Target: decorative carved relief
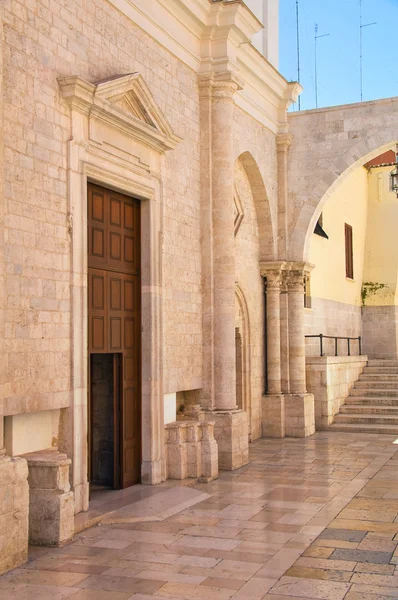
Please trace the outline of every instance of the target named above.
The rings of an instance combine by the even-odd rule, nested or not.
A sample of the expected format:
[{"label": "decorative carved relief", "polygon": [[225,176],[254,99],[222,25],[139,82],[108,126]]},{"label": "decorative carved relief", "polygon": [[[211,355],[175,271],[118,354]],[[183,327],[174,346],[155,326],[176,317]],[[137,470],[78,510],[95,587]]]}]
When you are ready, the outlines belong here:
[{"label": "decorative carved relief", "polygon": [[235,185],[234,190],[234,216],[235,214],[234,223],[234,234],[236,238],[236,236],[239,230],[241,224],[244,218],[244,212],[242,203],[237,189]]}]

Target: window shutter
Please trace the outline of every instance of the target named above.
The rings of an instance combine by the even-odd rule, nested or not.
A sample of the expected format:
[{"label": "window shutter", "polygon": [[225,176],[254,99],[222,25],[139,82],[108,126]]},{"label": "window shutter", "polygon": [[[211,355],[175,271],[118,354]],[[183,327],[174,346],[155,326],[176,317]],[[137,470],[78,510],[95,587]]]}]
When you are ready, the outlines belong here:
[{"label": "window shutter", "polygon": [[353,235],[352,226],[345,224],[345,246],[346,268],[346,277],[350,279],[354,279],[353,264]]}]

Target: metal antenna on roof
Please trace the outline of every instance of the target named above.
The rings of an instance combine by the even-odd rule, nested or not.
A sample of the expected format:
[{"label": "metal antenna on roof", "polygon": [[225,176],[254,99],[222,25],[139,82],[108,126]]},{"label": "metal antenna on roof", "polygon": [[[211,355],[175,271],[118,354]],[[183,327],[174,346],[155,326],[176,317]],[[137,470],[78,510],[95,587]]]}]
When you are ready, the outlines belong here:
[{"label": "metal antenna on roof", "polygon": [[359,0],[360,14],[360,89],[361,103],[363,100],[363,30],[365,27],[369,27],[377,24],[377,22],[367,23],[368,24],[363,24],[362,10],[362,6],[363,0]]},{"label": "metal antenna on roof", "polygon": [[331,34],[328,34],[318,35],[318,26],[319,25],[315,24],[315,38],[314,36],[315,44],[315,90],[316,104],[316,108],[318,108],[318,85],[317,66],[317,40],[321,38],[327,37]]},{"label": "metal antenna on roof", "polygon": [[[300,42],[299,21],[299,0],[296,0],[296,20],[297,42],[297,80],[300,84],[300,74],[301,76],[300,67]],[[298,109],[301,110],[301,99],[299,95],[298,100]]]}]

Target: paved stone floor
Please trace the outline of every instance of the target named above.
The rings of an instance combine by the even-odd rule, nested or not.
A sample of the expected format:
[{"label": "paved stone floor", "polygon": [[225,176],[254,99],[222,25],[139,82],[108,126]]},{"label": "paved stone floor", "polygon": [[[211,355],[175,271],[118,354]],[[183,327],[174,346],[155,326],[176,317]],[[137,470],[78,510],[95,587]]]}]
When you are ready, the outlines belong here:
[{"label": "paved stone floor", "polygon": [[261,440],[252,444],[250,465],[235,472],[222,474],[214,483],[197,485],[193,488],[209,495],[198,504],[160,522],[103,524],[81,532],[72,543],[60,549],[37,549],[33,551],[30,562],[0,578],[0,598],[12,600],[60,600],[66,598],[77,600],[230,600],[292,600],[296,599],[347,600],[398,600],[398,447],[393,436],[360,434],[319,433],[305,440]]}]

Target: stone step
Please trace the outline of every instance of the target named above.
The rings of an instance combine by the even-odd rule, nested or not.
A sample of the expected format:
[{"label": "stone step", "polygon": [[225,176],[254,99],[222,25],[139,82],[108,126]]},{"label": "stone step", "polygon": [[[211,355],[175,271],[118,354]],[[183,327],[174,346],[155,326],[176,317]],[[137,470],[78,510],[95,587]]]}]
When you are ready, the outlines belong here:
[{"label": "stone step", "polygon": [[364,405],[358,404],[344,404],[340,410],[340,414],[372,414],[392,416],[398,416],[398,405],[396,406],[376,404],[368,404]]},{"label": "stone step", "polygon": [[363,373],[364,374],[387,374],[398,375],[398,368],[394,367],[365,367]]},{"label": "stone step", "polygon": [[362,388],[372,389],[397,390],[398,393],[398,382],[385,380],[378,380],[374,381],[368,380],[360,380],[355,383],[355,389],[364,389]]},{"label": "stone step", "polygon": [[397,428],[389,425],[383,425],[361,424],[345,424],[341,423],[337,424],[336,423],[329,426],[328,431],[343,432],[361,433],[378,434],[388,434],[396,436],[398,432]]},{"label": "stone step", "polygon": [[359,376],[359,380],[362,381],[380,381],[393,382],[397,381],[398,383],[398,372],[393,374],[387,373],[369,373],[365,372]]},{"label": "stone step", "polygon": [[371,424],[375,425],[386,424],[396,428],[398,434],[398,416],[383,415],[365,414],[355,415],[357,414],[350,414],[348,415],[340,413],[335,416],[335,423],[362,424]]},{"label": "stone step", "polygon": [[385,396],[398,398],[398,389],[393,389],[371,388],[372,389],[366,388],[355,388],[351,390],[350,396],[363,396],[367,397],[372,396],[380,397]]},{"label": "stone step", "polygon": [[382,367],[398,367],[398,360],[382,359],[371,359],[369,360],[368,361],[368,366],[371,367],[381,366]]},{"label": "stone step", "polygon": [[374,405],[391,406],[398,406],[398,398],[390,397],[379,397],[371,396],[367,397],[361,396],[351,396],[346,399],[346,404],[353,405],[369,405],[376,406]]}]

